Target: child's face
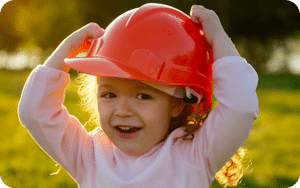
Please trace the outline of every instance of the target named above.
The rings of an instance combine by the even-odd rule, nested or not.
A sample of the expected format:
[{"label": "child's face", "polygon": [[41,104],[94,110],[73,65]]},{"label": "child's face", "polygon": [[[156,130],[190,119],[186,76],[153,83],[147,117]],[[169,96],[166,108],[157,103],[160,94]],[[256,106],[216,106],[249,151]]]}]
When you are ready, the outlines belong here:
[{"label": "child's face", "polygon": [[[138,156],[146,152],[165,138],[168,131],[171,117],[177,117],[180,113],[179,109],[180,99],[177,99],[163,92],[149,86],[141,82],[134,80],[115,78],[100,77],[98,80],[98,107],[100,115],[100,121],[102,129],[111,141],[121,150],[129,155]],[[124,130],[120,129],[127,129],[129,129],[124,127],[134,127],[135,129],[128,130],[129,134]]]}]

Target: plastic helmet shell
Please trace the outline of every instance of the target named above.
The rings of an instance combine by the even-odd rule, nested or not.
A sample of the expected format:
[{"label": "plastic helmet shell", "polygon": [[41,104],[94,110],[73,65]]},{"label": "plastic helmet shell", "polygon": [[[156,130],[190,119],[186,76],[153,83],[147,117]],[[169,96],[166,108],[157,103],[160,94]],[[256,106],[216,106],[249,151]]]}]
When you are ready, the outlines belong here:
[{"label": "plastic helmet shell", "polygon": [[212,58],[209,57],[210,49],[201,30],[191,20],[189,16],[179,10],[169,6],[160,4],[149,3],[142,6],[142,7],[130,10],[117,17],[105,30],[105,34],[100,38],[93,42],[86,57],[65,59],[65,62],[72,68],[81,72],[97,76],[106,77],[114,77],[139,80],[157,83],[166,85],[190,87],[197,92],[204,94],[204,110],[210,110],[212,93]]}]

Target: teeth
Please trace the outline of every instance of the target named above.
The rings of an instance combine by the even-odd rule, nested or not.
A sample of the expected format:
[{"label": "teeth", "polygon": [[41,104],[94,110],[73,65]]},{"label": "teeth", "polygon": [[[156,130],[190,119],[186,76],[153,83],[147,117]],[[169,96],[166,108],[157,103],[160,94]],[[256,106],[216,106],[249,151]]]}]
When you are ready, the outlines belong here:
[{"label": "teeth", "polygon": [[131,127],[118,126],[120,127],[117,128],[120,128],[122,130],[127,131],[131,129]]}]

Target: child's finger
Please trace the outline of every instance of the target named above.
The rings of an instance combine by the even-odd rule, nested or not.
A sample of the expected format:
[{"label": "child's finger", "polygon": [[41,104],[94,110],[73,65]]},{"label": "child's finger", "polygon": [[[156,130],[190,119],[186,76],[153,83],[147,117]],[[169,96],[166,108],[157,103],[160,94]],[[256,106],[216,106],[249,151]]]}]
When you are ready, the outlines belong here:
[{"label": "child's finger", "polygon": [[207,9],[202,6],[197,5],[193,5],[195,6],[192,6],[190,14],[191,14],[191,19],[194,23],[199,24],[200,24],[203,31],[208,42],[211,44],[214,38],[218,35],[224,32],[223,28],[220,22],[219,18],[215,12],[211,10]]},{"label": "child's finger", "polygon": [[202,6],[198,5],[194,5],[191,9],[191,19],[195,22],[201,23],[205,21],[209,17],[211,13],[209,12],[210,10],[205,8]]},{"label": "child's finger", "polygon": [[88,39],[95,39],[101,37],[104,33],[104,31],[98,24],[94,23],[90,23],[81,28],[76,31],[69,36],[68,39],[75,41],[77,41],[81,43]]},{"label": "child's finger", "polygon": [[88,39],[95,39],[100,37],[104,34],[104,30],[96,23],[91,23],[87,24],[85,27],[84,25],[84,29],[85,29],[87,33]]},{"label": "child's finger", "polygon": [[69,57],[75,57],[78,53],[87,52],[90,46],[93,41],[94,40],[100,37],[104,34],[104,31],[98,24],[94,23],[90,23],[79,29],[73,33],[68,37],[67,38],[65,44],[64,42],[64,47],[69,49],[70,54],[66,56]]},{"label": "child's finger", "polygon": [[[199,9],[204,9],[204,6],[200,5],[193,5],[191,8],[191,12],[194,10]],[[191,14],[192,13],[190,13],[190,14]]]},{"label": "child's finger", "polygon": [[104,34],[104,31],[98,24],[94,23],[90,23],[88,24],[76,31],[72,34],[71,34],[70,38],[75,41],[78,41],[80,44],[87,40],[91,41],[90,42],[94,39],[96,39],[100,37]]},{"label": "child's finger", "polygon": [[196,14],[194,14],[194,12],[195,10],[200,8],[200,6],[198,5],[193,5],[190,12],[191,20],[195,23],[199,24],[200,23],[198,18]]},{"label": "child's finger", "polygon": [[94,23],[90,23],[79,29],[73,33],[68,37],[67,37],[66,41],[68,41],[69,47],[69,48],[74,49],[78,48],[79,47],[84,43],[87,41],[91,42],[95,39],[99,38],[100,37],[104,34],[104,31],[98,24]]},{"label": "child's finger", "polygon": [[94,23],[89,23],[91,24],[86,25],[86,29],[88,33],[88,35],[87,40],[91,43],[93,43],[94,40],[101,37],[104,33],[105,32],[104,29],[101,28],[98,24]]}]

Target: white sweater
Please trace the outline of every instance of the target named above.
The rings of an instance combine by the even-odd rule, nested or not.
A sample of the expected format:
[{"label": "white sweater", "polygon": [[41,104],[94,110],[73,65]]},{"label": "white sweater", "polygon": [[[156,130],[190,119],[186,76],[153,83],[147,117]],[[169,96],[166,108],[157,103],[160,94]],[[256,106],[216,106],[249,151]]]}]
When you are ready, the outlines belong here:
[{"label": "white sweater", "polygon": [[196,133],[192,142],[180,140],[174,141],[175,137],[185,134],[182,128],[175,129],[165,141],[157,145],[148,152],[138,157],[128,156],[113,145],[97,128],[88,134],[75,116],[70,115],[63,105],[65,90],[70,81],[69,75],[64,72],[43,66],[39,66],[32,71],[24,87],[19,105],[19,117],[21,122],[40,146],[73,177],[80,187],[85,188],[166,188],[190,188],[195,187],[208,188],[214,179],[215,175],[235,153],[248,137],[254,121],[257,117],[258,109],[258,102],[256,92],[258,77],[253,68],[242,57],[224,57],[213,63],[214,95],[219,103],[211,112],[202,126]]}]

